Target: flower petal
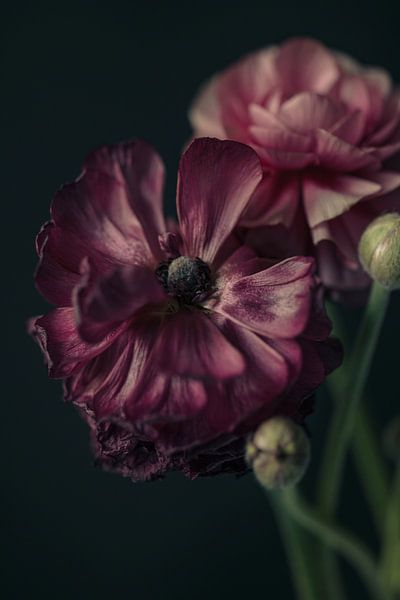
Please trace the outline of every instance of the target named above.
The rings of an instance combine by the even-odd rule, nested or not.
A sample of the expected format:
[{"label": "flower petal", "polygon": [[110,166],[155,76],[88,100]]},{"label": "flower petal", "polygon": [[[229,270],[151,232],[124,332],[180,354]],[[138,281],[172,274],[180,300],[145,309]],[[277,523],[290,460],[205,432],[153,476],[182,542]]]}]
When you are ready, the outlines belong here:
[{"label": "flower petal", "polygon": [[144,266],[132,266],[120,267],[103,277],[97,278],[93,281],[91,277],[89,264],[85,262],[84,267],[84,277],[74,292],[74,302],[77,318],[78,329],[82,339],[90,343],[98,343],[118,324],[133,317],[135,313],[145,306],[151,304],[156,304],[166,300],[166,296],[160,283],[156,278],[154,271]]},{"label": "flower petal", "polygon": [[349,175],[336,175],[331,177],[320,178],[307,176],[303,181],[303,189],[304,205],[307,219],[311,228],[323,222],[334,218],[347,211],[361,200],[380,191],[381,186],[375,182]]},{"label": "flower petal", "polygon": [[309,92],[302,92],[292,97],[282,104],[278,114],[279,118],[289,127],[294,131],[301,134],[306,134],[319,128],[329,130],[342,117],[342,113],[329,97]]},{"label": "flower petal", "polygon": [[334,135],[322,129],[317,129],[314,134],[316,143],[315,152],[318,155],[320,166],[325,167],[343,172],[350,172],[366,168],[372,169],[379,166],[379,162],[372,153],[358,148],[340,139]]},{"label": "flower petal", "polygon": [[165,231],[165,225],[162,207],[162,196],[164,181],[164,166],[160,157],[148,143],[141,140],[135,140],[130,142],[122,143],[111,146],[104,146],[88,156],[85,162],[85,168],[95,170],[113,177],[123,186],[127,200],[141,227],[153,255],[160,257],[160,253],[157,236]]},{"label": "flower petal", "polygon": [[157,342],[156,353],[159,358],[160,367],[169,373],[194,378],[209,378],[224,379],[240,375],[245,369],[244,359],[239,351],[231,345],[210,318],[199,311],[193,312],[180,310],[181,311],[165,320]]},{"label": "flower petal", "polygon": [[336,80],[339,74],[338,66],[333,54],[321,44],[315,40],[304,38],[294,38],[284,43],[279,51],[276,61],[276,66],[286,97],[300,91],[307,90],[322,94],[328,92]]},{"label": "flower petal", "polygon": [[69,376],[83,364],[99,354],[114,341],[120,332],[119,328],[114,328],[101,344],[92,345],[82,341],[78,333],[72,308],[67,307],[54,310],[47,315],[31,319],[28,324],[28,331],[39,345],[45,357],[50,376],[54,378],[61,378]]},{"label": "flower petal", "polygon": [[177,205],[182,234],[186,247],[186,251],[189,255],[201,258],[205,261],[211,263],[219,250],[235,226],[262,176],[261,166],[255,152],[248,147],[236,142],[205,138],[201,138],[194,141],[182,157],[179,170]]},{"label": "flower petal", "polygon": [[214,306],[215,311],[256,332],[270,338],[289,338],[299,335],[303,330],[308,320],[311,303],[311,289],[314,284],[313,276],[314,262],[313,258],[295,257],[283,261],[269,268],[232,282],[220,290],[219,303]]}]

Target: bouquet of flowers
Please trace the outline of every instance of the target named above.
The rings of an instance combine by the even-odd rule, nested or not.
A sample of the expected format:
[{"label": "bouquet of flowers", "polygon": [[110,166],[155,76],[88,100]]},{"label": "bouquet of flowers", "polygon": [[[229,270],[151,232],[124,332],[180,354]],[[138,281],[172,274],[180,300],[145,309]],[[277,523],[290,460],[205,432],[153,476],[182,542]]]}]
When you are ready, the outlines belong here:
[{"label": "bouquet of flowers", "polygon": [[[44,297],[56,307],[49,314],[31,319],[28,329],[43,352],[50,376],[63,380],[65,399],[73,403],[88,426],[96,463],[138,482],[160,478],[173,469],[191,478],[229,474],[242,475],[251,470],[267,493],[285,541],[298,599],[344,598],[338,556],[346,558],[358,573],[372,599],[394,599],[400,595],[400,423],[395,418],[387,430],[385,447],[394,464],[391,477],[368,417],[365,400],[367,379],[391,291],[400,286],[400,94],[383,69],[363,67],[346,55],[331,51],[312,39],[293,39],[251,54],[206,82],[189,111],[193,133],[180,160],[176,199],[177,221],[162,214],[164,168],[161,158],[148,143],[139,139],[101,148],[88,155],[78,179],[61,187],[52,200],[51,217],[36,237],[39,262],[34,281]],[[336,516],[344,465],[351,446],[357,457],[358,470],[383,545],[378,558],[354,534],[337,525]],[[305,418],[315,410],[314,393],[326,380],[334,404],[321,463],[321,477],[313,500],[305,499],[297,485],[307,469],[312,445]],[[341,316],[349,303],[366,306],[355,343],[348,341]],[[311,536],[321,547],[317,556],[310,553]]]}]

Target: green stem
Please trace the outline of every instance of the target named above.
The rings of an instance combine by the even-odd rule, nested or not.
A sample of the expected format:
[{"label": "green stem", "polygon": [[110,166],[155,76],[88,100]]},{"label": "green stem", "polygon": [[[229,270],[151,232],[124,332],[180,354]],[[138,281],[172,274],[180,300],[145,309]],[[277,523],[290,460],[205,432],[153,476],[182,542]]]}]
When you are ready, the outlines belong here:
[{"label": "green stem", "polygon": [[268,495],[275,514],[290,567],[297,598],[299,600],[319,600],[320,596],[317,589],[317,578],[313,575],[312,570],[311,554],[308,550],[308,541],[305,532],[292,519],[286,510],[277,491],[268,494]]},{"label": "green stem", "polygon": [[[381,527],[385,517],[389,491],[387,467],[381,457],[381,450],[377,441],[377,437],[370,419],[366,399],[364,393],[364,402],[360,402],[355,420],[352,441],[352,449],[355,462],[367,500],[374,518],[377,532],[381,534]],[[328,311],[332,319],[334,327],[334,332],[341,340],[345,349],[345,360],[343,365],[329,377],[327,381],[330,392],[336,404],[339,404],[345,393],[345,383],[349,378],[349,365],[346,359],[347,354],[350,350],[345,330],[343,326],[341,315],[334,304],[328,304]]]},{"label": "green stem", "polygon": [[[380,579],[378,570],[374,560],[365,546],[359,541],[355,537],[341,529],[337,526],[329,523],[320,517],[317,511],[307,506],[304,500],[302,500],[294,488],[289,488],[282,493],[282,499],[290,515],[300,524],[310,532],[314,534],[327,545],[341,554],[353,565],[366,585],[370,593],[371,597],[375,600],[389,600],[389,597],[383,588]],[[331,584],[328,580],[327,585]]]},{"label": "green stem", "polygon": [[320,476],[319,503],[322,516],[329,518],[334,514],[336,508],[346,454],[354,428],[354,424],[363,394],[372,360],[388,303],[390,293],[374,281],[371,288],[370,294],[361,325],[350,360],[347,382],[345,388],[348,392],[342,396],[334,414],[331,424],[325,449]]},{"label": "green stem", "polygon": [[396,597],[400,597],[400,462],[398,462],[394,477],[390,499],[387,509],[384,532],[381,571],[383,580],[388,590],[398,594]]}]

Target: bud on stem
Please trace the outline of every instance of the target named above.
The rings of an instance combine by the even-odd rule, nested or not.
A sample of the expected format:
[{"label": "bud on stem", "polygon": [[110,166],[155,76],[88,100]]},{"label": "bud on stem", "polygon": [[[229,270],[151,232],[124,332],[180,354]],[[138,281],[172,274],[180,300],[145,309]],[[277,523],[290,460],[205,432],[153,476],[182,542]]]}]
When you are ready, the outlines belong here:
[{"label": "bud on stem", "polygon": [[310,445],[308,437],[303,428],[290,419],[283,417],[274,417],[261,424],[247,444],[246,451],[246,460],[252,468],[257,479],[262,486],[267,489],[281,488],[298,483],[302,477],[308,465],[310,454]]},{"label": "bud on stem", "polygon": [[371,277],[375,281],[388,290],[392,290],[400,288],[400,215],[396,213],[388,213],[379,217],[370,223],[364,232],[360,240],[359,247],[359,255],[360,261],[364,269]]}]

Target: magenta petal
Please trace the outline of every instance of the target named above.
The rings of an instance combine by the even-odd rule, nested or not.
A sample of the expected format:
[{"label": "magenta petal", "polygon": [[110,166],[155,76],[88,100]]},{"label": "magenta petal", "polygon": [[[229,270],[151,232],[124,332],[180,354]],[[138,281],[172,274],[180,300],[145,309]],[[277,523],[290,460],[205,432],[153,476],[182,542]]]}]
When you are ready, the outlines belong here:
[{"label": "magenta petal", "polygon": [[211,378],[224,379],[240,375],[245,370],[245,362],[240,352],[228,342],[222,333],[209,317],[199,312],[182,311],[168,318],[164,323],[158,339],[156,352],[161,368],[170,373],[176,373],[183,376],[195,378]]},{"label": "magenta petal", "polygon": [[134,266],[119,267],[109,274],[91,281],[89,264],[84,263],[85,276],[74,292],[74,303],[77,313],[78,330],[82,338],[91,343],[99,342],[118,324],[133,317],[136,312],[148,304],[156,304],[166,300],[166,296],[160,283],[157,279],[153,270],[144,266]]},{"label": "magenta petal", "polygon": [[40,292],[49,302],[58,306],[71,306],[71,293],[76,284],[80,281],[81,277],[79,269],[75,270],[75,265],[71,265],[69,269],[65,264],[64,256],[68,254],[63,246],[62,239],[62,234],[52,221],[44,225],[37,237],[37,249],[39,256],[39,262],[35,274],[35,282],[37,287]]},{"label": "magenta petal", "polygon": [[267,269],[245,277],[221,289],[219,302],[215,305],[214,310],[251,329],[256,332],[271,338],[290,338],[300,334],[303,330],[308,320],[311,303],[311,289],[314,284],[313,278],[314,262],[313,258],[295,257],[281,262]]},{"label": "magenta petal", "polygon": [[224,140],[227,136],[221,120],[221,112],[218,99],[218,78],[214,77],[201,88],[196,99],[190,109],[189,114],[189,118],[195,131],[195,137],[202,137],[204,130],[208,136],[220,138]]},{"label": "magenta petal", "polygon": [[48,315],[31,319],[28,328],[29,332],[42,349],[49,371],[49,375],[54,378],[63,378],[71,375],[77,367],[99,354],[112,342],[119,333],[119,329],[114,329],[102,344],[91,345],[81,340],[78,333],[72,308],[61,308],[51,311]]},{"label": "magenta petal", "polygon": [[[134,262],[147,262],[151,257],[141,227],[127,200],[124,186],[108,174],[88,169],[77,181],[64,186],[56,193],[52,205],[52,217],[56,227],[54,246],[54,251],[57,250],[64,267],[79,273],[81,260],[86,256],[90,257],[92,265],[96,265],[100,273],[109,270],[117,264],[130,264]],[[49,250],[53,252],[53,244]]]},{"label": "magenta petal", "polygon": [[377,183],[358,177],[347,175],[334,175],[322,179],[308,177],[304,179],[303,184],[304,207],[309,225],[313,227],[323,222],[334,218],[342,214],[350,209],[354,205],[364,198],[374,195],[381,190],[381,186]]},{"label": "magenta petal", "polygon": [[182,234],[186,247],[186,251],[189,255],[201,258],[205,261],[211,263],[222,245],[234,228],[262,176],[262,172],[258,157],[252,149],[236,142],[205,138],[195,140],[183,156],[180,163],[177,205]]},{"label": "magenta petal", "polygon": [[304,38],[295,38],[284,43],[281,48],[277,56],[276,65],[280,78],[282,87],[285,91],[286,95],[292,94],[304,90],[310,90],[321,94],[328,92],[331,87],[336,80],[339,74],[338,66],[332,53],[321,44],[315,40]]},{"label": "magenta petal", "polygon": [[128,202],[140,225],[150,248],[155,256],[159,255],[158,235],[166,230],[162,209],[162,196],[164,181],[164,166],[160,157],[149,144],[141,140],[135,140],[130,142],[102,147],[88,156],[85,162],[85,168],[95,170],[115,178],[124,189]]}]

